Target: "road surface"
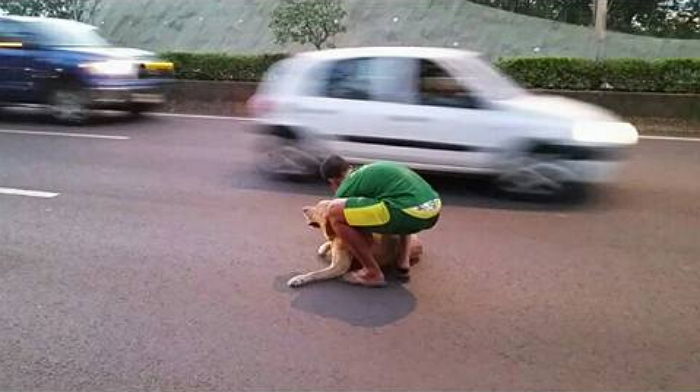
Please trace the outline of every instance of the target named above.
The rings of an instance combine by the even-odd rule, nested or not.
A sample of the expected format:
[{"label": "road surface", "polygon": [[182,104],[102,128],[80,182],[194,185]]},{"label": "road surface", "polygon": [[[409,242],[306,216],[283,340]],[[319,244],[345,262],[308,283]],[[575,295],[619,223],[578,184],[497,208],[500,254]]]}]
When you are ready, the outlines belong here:
[{"label": "road surface", "polygon": [[623,390],[696,389],[700,387],[700,142],[642,140],[619,181],[576,203],[542,205],[495,198],[471,180],[430,177],[447,204],[440,225],[423,235],[427,253],[409,284],[371,290],[330,282],[293,290],[283,284],[292,274],[318,266],[313,254],[322,237],[304,224],[300,208],[330,194],[323,184],[272,182],[255,174],[251,150],[256,136],[246,132],[246,123],[232,120],[151,116],[138,120],[110,118],[84,128],[61,127],[26,112],[0,120],[0,390],[171,390],[194,391],[255,390],[541,390],[568,389]]}]

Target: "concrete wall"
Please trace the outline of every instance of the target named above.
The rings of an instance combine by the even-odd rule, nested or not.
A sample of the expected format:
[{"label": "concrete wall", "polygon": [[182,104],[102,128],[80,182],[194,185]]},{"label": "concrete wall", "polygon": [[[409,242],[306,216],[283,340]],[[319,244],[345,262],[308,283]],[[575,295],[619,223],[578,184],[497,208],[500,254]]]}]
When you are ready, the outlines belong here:
[{"label": "concrete wall", "polygon": [[[596,57],[597,48],[590,28],[565,24],[516,14],[474,4],[465,0],[342,0],[348,12],[347,24],[348,32],[337,37],[335,44],[339,47],[377,45],[414,45],[455,47],[481,51],[493,58],[503,56],[563,56]],[[278,0],[103,0],[103,7],[93,21],[111,38],[120,44],[155,50],[220,51],[247,53],[294,51],[305,49],[297,46],[281,47],[275,44],[268,27],[270,14]],[[605,48],[606,57],[700,57],[700,40],[674,40],[610,33]]]},{"label": "concrete wall", "polygon": [[201,81],[177,81],[170,89],[166,111],[215,115],[246,116],[246,103],[255,91],[258,83],[248,82],[223,82]]},{"label": "concrete wall", "polygon": [[[535,93],[557,94],[595,104],[607,108],[624,117],[658,117],[700,121],[700,95],[688,94],[627,93],[623,92],[578,91],[534,90]],[[245,82],[180,81],[171,88],[170,101],[166,110],[173,111],[205,114],[242,116],[246,115],[245,106],[246,101],[255,91],[257,84]]]},{"label": "concrete wall", "polygon": [[536,91],[542,93],[560,95],[605,107],[625,117],[653,117],[700,121],[700,94],[673,94],[651,93],[612,92],[598,91],[572,91],[550,90]]}]

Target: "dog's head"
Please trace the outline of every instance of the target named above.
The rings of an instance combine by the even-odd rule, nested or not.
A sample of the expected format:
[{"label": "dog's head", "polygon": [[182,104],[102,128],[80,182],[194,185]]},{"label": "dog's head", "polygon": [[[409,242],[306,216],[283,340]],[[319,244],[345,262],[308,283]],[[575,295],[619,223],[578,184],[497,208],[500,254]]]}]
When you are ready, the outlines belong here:
[{"label": "dog's head", "polygon": [[302,208],[303,213],[306,219],[307,225],[320,229],[324,235],[328,240],[332,240],[335,236],[335,235],[328,221],[328,216],[331,204],[330,200],[322,200],[314,206],[306,206]]}]

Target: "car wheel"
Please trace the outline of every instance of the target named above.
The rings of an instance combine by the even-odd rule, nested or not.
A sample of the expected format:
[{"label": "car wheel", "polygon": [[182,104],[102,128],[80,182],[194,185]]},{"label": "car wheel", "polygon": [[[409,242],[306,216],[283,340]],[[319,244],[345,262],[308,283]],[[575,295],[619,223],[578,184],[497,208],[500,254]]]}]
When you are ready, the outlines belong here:
[{"label": "car wheel", "polygon": [[273,136],[267,136],[263,142],[259,145],[259,152],[258,169],[265,174],[272,177],[297,179],[314,178],[318,177],[318,170],[320,163],[320,159],[313,154],[305,150],[297,140]]},{"label": "car wheel", "polygon": [[131,114],[136,115],[140,115],[144,113],[144,112],[151,111],[158,108],[158,105],[154,104],[138,103],[134,103],[129,106],[128,110]]},{"label": "car wheel", "polygon": [[535,157],[525,157],[514,161],[496,179],[496,186],[501,191],[513,195],[549,199],[561,198],[569,195],[576,189],[579,182],[576,174],[561,161],[554,159],[546,159]]},{"label": "car wheel", "polygon": [[84,90],[77,88],[59,88],[51,92],[49,102],[49,106],[52,117],[59,122],[69,124],[83,124],[89,119],[90,111],[88,105],[88,97]]}]

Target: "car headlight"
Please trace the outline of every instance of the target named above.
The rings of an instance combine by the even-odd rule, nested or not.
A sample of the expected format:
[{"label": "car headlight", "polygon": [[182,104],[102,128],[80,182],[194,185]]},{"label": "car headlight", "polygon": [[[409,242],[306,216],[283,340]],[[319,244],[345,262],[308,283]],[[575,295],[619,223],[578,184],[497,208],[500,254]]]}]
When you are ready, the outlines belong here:
[{"label": "car headlight", "polygon": [[573,139],[579,142],[588,143],[596,143],[615,144],[632,145],[637,143],[638,139],[638,133],[636,128],[631,124],[624,122],[597,122],[580,122],[575,124],[573,128]]},{"label": "car headlight", "polygon": [[138,70],[137,65],[134,61],[116,60],[109,60],[107,61],[93,62],[81,64],[80,67],[84,69],[88,72],[94,75],[109,76],[138,77]]}]

